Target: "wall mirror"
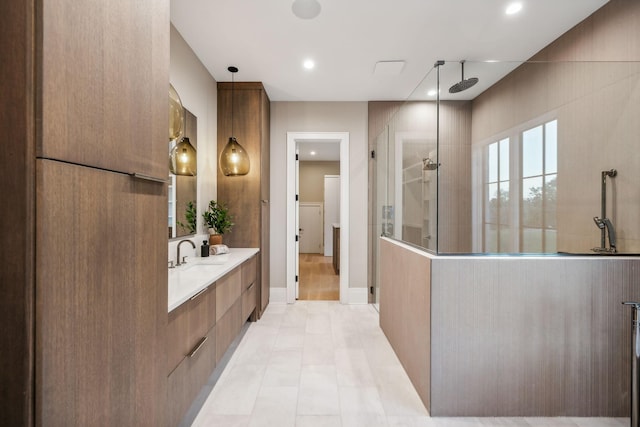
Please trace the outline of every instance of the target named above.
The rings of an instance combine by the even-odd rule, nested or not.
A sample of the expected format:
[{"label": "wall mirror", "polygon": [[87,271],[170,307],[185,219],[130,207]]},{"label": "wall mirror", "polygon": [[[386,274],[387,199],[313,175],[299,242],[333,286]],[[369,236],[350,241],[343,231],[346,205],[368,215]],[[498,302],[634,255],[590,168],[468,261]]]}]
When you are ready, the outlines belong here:
[{"label": "wall mirror", "polygon": [[[197,176],[186,176],[169,174],[168,203],[168,235],[169,239],[180,238],[187,236],[194,235],[197,230]],[[185,126],[184,137],[188,137],[190,142],[197,150],[197,117],[191,113],[188,109],[184,108],[185,116]],[[169,153],[176,142],[169,143]]]}]

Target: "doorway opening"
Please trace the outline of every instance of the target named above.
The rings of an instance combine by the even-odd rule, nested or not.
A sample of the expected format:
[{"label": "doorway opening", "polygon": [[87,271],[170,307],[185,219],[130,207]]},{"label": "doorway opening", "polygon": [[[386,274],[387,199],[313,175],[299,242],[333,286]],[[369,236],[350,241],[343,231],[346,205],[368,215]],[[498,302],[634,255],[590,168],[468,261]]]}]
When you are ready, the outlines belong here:
[{"label": "doorway opening", "polygon": [[287,132],[287,303],[293,303],[297,299],[340,300],[343,304],[348,302],[348,156],[348,133],[308,132]]}]

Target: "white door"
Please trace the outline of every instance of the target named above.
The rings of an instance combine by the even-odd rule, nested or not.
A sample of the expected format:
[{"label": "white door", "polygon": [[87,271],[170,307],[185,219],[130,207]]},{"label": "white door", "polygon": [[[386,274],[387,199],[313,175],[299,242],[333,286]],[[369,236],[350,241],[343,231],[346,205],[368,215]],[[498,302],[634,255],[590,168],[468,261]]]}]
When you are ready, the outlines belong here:
[{"label": "white door", "polygon": [[340,175],[324,175],[324,217],[324,256],[333,256],[333,224],[340,224]]},{"label": "white door", "polygon": [[300,223],[299,228],[300,239],[299,244],[299,253],[315,253],[322,254],[323,218],[322,203],[299,203],[299,219]]}]

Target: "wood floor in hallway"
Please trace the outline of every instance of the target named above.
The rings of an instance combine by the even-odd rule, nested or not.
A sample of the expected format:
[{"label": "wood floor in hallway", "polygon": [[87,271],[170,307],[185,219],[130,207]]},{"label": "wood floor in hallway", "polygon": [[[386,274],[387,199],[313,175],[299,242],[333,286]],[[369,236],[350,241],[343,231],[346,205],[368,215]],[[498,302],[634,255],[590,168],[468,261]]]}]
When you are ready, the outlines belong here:
[{"label": "wood floor in hallway", "polygon": [[299,292],[299,300],[339,300],[339,275],[335,274],[332,264],[333,257],[326,257],[321,254],[300,254],[299,261],[299,271],[300,275]]}]

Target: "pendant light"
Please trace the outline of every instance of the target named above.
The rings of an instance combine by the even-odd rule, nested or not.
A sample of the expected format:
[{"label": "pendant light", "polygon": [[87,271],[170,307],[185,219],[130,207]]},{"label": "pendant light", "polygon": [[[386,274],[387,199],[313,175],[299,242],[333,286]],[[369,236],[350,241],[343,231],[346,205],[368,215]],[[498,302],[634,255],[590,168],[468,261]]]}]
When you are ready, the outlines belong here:
[{"label": "pendant light", "polygon": [[197,176],[197,153],[195,148],[191,144],[188,137],[184,137],[171,151],[170,158],[170,172],[176,175],[193,176]]},{"label": "pendant light", "polygon": [[196,176],[197,172],[197,154],[196,150],[190,143],[189,138],[183,138],[184,132],[184,109],[180,98],[174,87],[170,83],[169,94],[169,139],[170,143],[180,140],[170,151],[169,162],[169,169],[171,173],[177,175]]},{"label": "pendant light", "polygon": [[250,161],[247,153],[244,149],[238,142],[233,133],[234,93],[234,75],[239,69],[231,65],[227,70],[232,73],[231,98],[231,135],[226,145],[220,154],[219,165],[222,172],[225,176],[235,176],[248,175],[250,168]]}]

